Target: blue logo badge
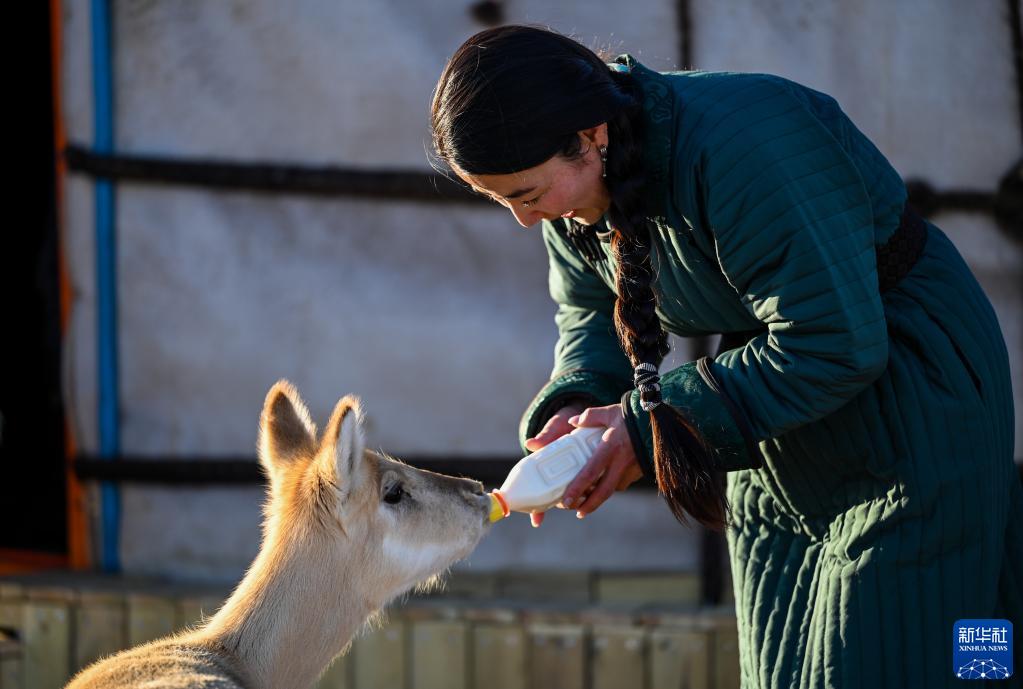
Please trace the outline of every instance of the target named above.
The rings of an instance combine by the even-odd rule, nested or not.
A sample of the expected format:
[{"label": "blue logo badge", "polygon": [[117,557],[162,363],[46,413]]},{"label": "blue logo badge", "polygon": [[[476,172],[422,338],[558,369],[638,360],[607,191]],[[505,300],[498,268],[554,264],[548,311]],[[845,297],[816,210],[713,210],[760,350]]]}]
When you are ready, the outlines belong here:
[{"label": "blue logo badge", "polygon": [[953,627],[953,671],[959,679],[1007,679],[1013,675],[1013,626],[1010,621],[1003,619],[965,619],[956,621]]}]

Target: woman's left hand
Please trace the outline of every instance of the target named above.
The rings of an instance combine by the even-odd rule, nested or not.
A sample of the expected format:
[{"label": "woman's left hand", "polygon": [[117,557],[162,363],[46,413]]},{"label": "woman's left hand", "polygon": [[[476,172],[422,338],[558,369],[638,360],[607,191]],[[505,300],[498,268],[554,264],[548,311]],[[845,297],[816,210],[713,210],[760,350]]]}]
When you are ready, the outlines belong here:
[{"label": "woman's left hand", "polygon": [[577,427],[606,427],[601,442],[587,463],[566,489],[559,506],[569,509],[577,509],[577,518],[582,518],[594,511],[616,491],[623,490],[643,476],[627,429],[620,404],[588,408],[581,414],[568,420],[570,424]]}]

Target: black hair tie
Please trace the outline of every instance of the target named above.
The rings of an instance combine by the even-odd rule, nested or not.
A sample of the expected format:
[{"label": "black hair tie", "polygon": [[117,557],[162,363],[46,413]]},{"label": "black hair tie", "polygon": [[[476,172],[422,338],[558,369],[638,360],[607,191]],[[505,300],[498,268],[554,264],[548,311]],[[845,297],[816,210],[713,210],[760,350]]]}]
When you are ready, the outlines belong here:
[{"label": "black hair tie", "polygon": [[634,385],[640,392],[640,405],[644,411],[651,412],[662,403],[660,380],[657,367],[650,363],[645,362],[636,366],[634,370]]}]

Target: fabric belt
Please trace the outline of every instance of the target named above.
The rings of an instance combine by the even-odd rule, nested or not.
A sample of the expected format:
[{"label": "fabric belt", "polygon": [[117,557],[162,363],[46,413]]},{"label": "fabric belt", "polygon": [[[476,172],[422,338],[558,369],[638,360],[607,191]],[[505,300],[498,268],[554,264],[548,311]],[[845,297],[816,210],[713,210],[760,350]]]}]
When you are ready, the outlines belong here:
[{"label": "fabric belt", "polygon": [[922,218],[908,204],[902,213],[899,226],[884,244],[876,248],[877,270],[880,291],[884,292],[893,287],[906,275],[910,272],[923,252],[927,237],[927,228]]},{"label": "fabric belt", "polygon": [[[884,292],[892,288],[910,272],[922,254],[927,240],[927,230],[924,220],[907,204],[900,218],[900,224],[886,242],[875,248],[879,291]],[[725,333],[722,335],[717,354],[742,346],[768,329],[764,328],[755,330]]]}]

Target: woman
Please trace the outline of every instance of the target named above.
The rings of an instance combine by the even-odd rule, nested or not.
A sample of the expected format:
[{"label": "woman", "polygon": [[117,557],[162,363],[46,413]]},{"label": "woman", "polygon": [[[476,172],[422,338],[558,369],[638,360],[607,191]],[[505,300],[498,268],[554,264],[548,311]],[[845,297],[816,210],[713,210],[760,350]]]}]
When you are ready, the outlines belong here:
[{"label": "woman", "polygon": [[[480,32],[461,45],[439,79],[431,109],[435,151],[463,181],[511,210],[525,228],[541,221],[559,332],[553,375],[523,416],[519,435],[531,451],[578,426],[607,426],[602,445],[562,499],[582,517],[645,473],[651,474],[676,517],[727,530],[739,629],[743,687],[936,687],[954,684],[950,645],[953,623],[962,618],[1005,618],[1023,622],[1023,500],[1013,460],[1013,410],[1007,354],[993,308],[945,234],[905,208],[906,191],[898,174],[828,96],[768,74],[654,73],[626,54],[609,65],[573,40],[538,28],[510,26]],[[685,336],[724,333],[722,351],[657,376],[669,332]]]}]

